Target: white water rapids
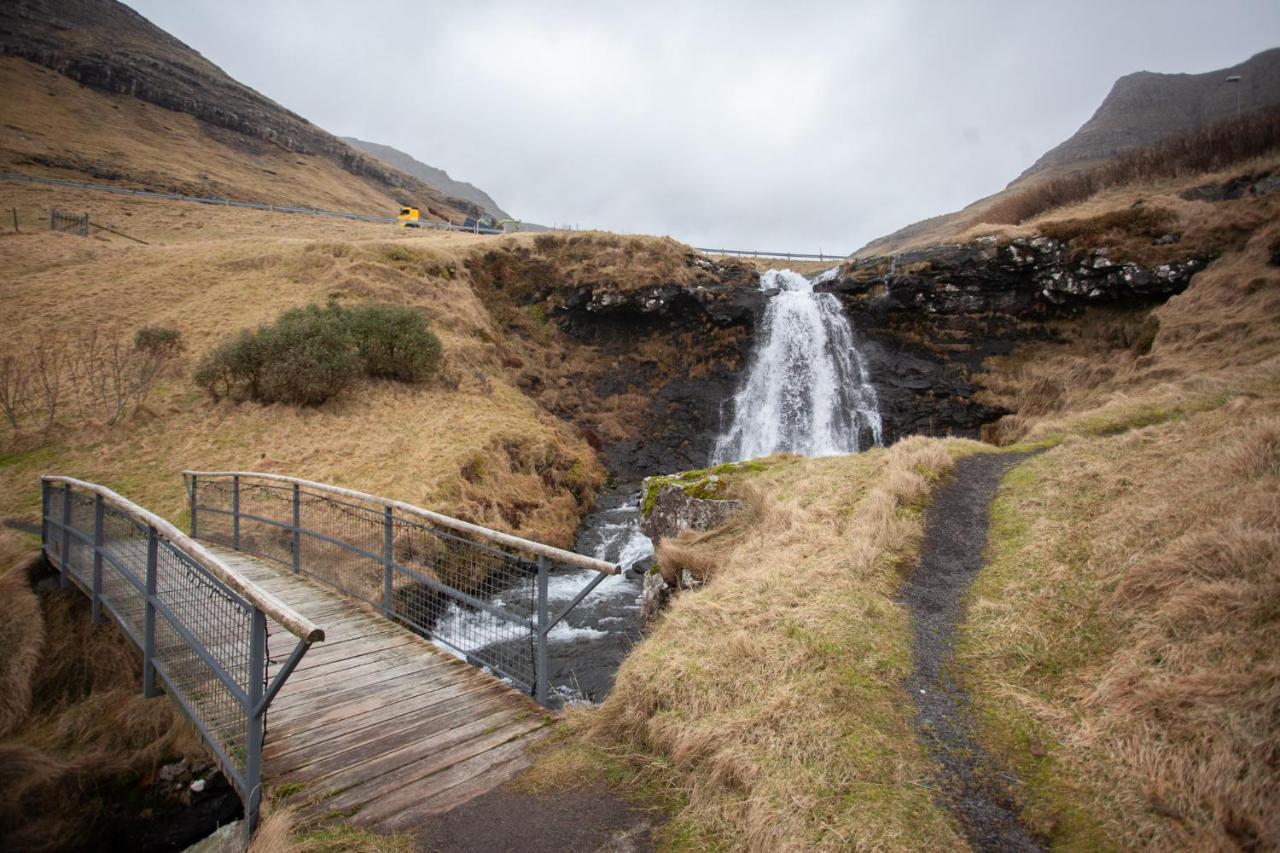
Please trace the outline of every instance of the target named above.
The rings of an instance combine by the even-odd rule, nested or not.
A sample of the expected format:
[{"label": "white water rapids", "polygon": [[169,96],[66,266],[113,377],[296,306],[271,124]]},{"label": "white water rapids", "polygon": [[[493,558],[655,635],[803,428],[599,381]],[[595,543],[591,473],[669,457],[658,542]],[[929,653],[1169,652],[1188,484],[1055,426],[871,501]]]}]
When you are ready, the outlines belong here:
[{"label": "white water rapids", "polygon": [[876,392],[869,382],[866,361],[856,346],[853,331],[835,295],[814,292],[814,282],[791,270],[770,270],[761,276],[761,290],[778,291],[768,301],[747,374],[732,402],[732,423],[715,444],[711,462],[718,463],[761,457],[784,451],[811,457],[856,452],[866,445],[882,443],[882,427]]}]

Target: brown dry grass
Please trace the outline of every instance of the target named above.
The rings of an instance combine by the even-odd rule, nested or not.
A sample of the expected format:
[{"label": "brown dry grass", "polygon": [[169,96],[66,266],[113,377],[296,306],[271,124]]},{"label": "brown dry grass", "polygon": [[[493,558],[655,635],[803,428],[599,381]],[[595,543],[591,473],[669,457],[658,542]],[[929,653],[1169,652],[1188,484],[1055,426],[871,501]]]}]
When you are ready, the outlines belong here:
[{"label": "brown dry grass", "polygon": [[[53,467],[101,481],[171,518],[182,514],[181,468],[229,467],[286,472],[396,497],[555,544],[569,544],[578,518],[603,480],[603,471],[586,441],[507,382],[495,341],[499,335],[488,312],[469,286],[464,262],[480,239],[390,232],[350,223],[347,237],[335,227],[326,239],[302,240],[282,228],[302,220],[266,214],[236,217],[225,211],[210,226],[230,236],[196,241],[183,237],[146,246],[41,232],[0,239],[0,293],[15,320],[4,348],[15,348],[38,335],[69,334],[91,323],[103,333],[128,335],[142,323],[169,325],[181,330],[192,361],[234,331],[268,321],[286,308],[335,297],[347,301],[373,300],[422,307],[444,345],[451,382],[412,386],[372,381],[314,410],[209,401],[183,377],[159,384],[144,415],[114,430],[65,419],[47,445],[28,436],[13,438],[0,478],[0,514],[31,518],[36,505],[36,475]],[[160,236],[165,212],[184,205],[124,199],[114,211],[131,210]],[[467,478],[461,472],[479,456],[487,460],[482,476]],[[29,202],[33,188],[20,188]]]},{"label": "brown dry grass", "polygon": [[1109,187],[1151,182],[1163,178],[1200,175],[1225,169],[1248,160],[1272,154],[1280,144],[1280,110],[1270,109],[1225,120],[1195,132],[1174,137],[1153,145],[1125,151],[1092,168],[1032,181],[1029,185],[985,207],[979,221],[997,224],[1017,224],[1053,209],[1078,203]]},{"label": "brown dry grass", "polygon": [[203,124],[193,116],[149,104],[132,97],[91,90],[49,69],[15,57],[0,57],[0,111],[6,118],[0,129],[0,169],[74,180],[121,182],[126,185],[190,194],[388,215],[397,212],[399,203],[386,188],[347,172],[327,157],[289,152],[275,145]]},{"label": "brown dry grass", "polygon": [[[578,713],[570,727],[616,761],[616,782],[668,786],[679,804],[664,837],[674,847],[768,850],[950,848],[962,843],[925,785],[929,764],[915,738],[901,680],[910,667],[910,620],[895,598],[901,574],[911,563],[921,535],[921,509],[935,481],[951,467],[953,456],[977,449],[973,442],[912,438],[885,450],[825,459],[780,459],[747,481],[752,493],[747,519],[731,524],[732,534],[712,532],[676,540],[683,559],[695,556],[709,583],[680,594],[619,671],[613,692],[601,708]],[[543,760],[553,778],[562,751]]]},{"label": "brown dry grass", "polygon": [[249,846],[249,853],[408,853],[414,849],[413,838],[407,834],[381,835],[357,828],[343,821],[330,822],[322,827],[314,825],[303,819],[294,808],[269,802],[263,808],[264,816]]},{"label": "brown dry grass", "polygon": [[[1097,315],[1074,330],[1072,343],[1036,345],[992,364],[992,394],[1016,410],[991,433],[1001,444],[1021,440],[1057,447],[1009,475],[993,510],[990,562],[972,590],[970,615],[957,653],[986,738],[1030,784],[1029,819],[1064,848],[1271,849],[1280,844],[1275,804],[1280,798],[1280,661],[1274,640],[1280,621],[1280,406],[1280,272],[1268,259],[1280,232],[1270,203],[1254,199],[1244,239],[1148,318]],[[1124,325],[1145,325],[1148,332],[1125,343]]]},{"label": "brown dry grass", "polygon": [[141,660],[134,646],[113,626],[92,626],[87,600],[76,590],[54,590],[37,599],[31,592],[25,568],[15,566],[0,577],[6,605],[3,672],[5,725],[0,737],[0,833],[15,850],[69,850],[91,833],[104,808],[98,786],[135,785],[171,760],[202,757],[200,738],[173,703],[144,699],[141,693]]}]

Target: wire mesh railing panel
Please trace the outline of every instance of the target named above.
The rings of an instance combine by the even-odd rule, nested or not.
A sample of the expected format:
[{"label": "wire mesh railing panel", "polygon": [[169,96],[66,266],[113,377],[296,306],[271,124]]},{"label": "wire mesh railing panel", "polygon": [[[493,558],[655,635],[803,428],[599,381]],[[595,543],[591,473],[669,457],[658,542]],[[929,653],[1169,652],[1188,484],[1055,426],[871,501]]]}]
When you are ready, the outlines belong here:
[{"label": "wire mesh railing panel", "polygon": [[70,525],[74,532],[67,540],[68,549],[67,566],[71,573],[84,585],[89,585],[93,563],[93,540],[95,525],[95,502],[92,496],[72,491],[70,495]]},{"label": "wire mesh railing panel", "polygon": [[[156,621],[155,656],[171,686],[183,694],[209,736],[217,741],[224,753],[243,774],[248,720],[241,701],[227,681],[247,696],[250,685],[250,645],[252,638],[252,607],[167,542],[161,542],[156,553],[156,598],[169,611]],[[182,635],[179,625],[194,642]],[[201,648],[209,659],[199,654]]]},{"label": "wire mesh railing panel", "polygon": [[[241,482],[238,487],[240,520],[239,527],[239,549],[292,566],[293,536],[291,529],[293,497],[291,487]],[[201,493],[208,495],[210,487],[223,486],[222,490],[214,493],[226,511],[234,510],[232,482],[213,481],[200,487]],[[231,545],[229,538],[226,544]]]},{"label": "wire mesh railing panel", "polygon": [[[143,651],[143,688],[147,696],[157,695],[161,684],[201,731],[244,803],[252,827],[261,796],[260,773],[266,710],[270,701],[311,644],[323,638],[323,630],[239,576],[162,519],[101,486],[67,477],[43,478],[43,549],[49,559],[92,598],[94,619],[109,614]],[[225,513],[206,512],[207,532],[232,544],[237,538],[236,491],[231,489],[232,502]],[[268,644],[270,618],[296,638],[268,683],[270,652]],[[216,484],[207,494],[211,503],[227,497],[227,490]]]},{"label": "wire mesh railing panel", "polygon": [[373,508],[302,490],[299,495],[300,563],[307,573],[360,600],[379,606],[384,605],[384,512],[381,507]]},{"label": "wire mesh railing panel", "polygon": [[147,527],[124,513],[107,506],[103,513],[103,544],[104,558],[102,562],[101,595],[103,600],[117,616],[123,627],[140,646],[144,642],[145,598],[147,566]]},{"label": "wire mesh railing panel", "polygon": [[393,614],[449,651],[516,682],[526,690],[536,682],[535,633],[532,627],[536,604],[536,564],[512,554],[421,523],[397,517],[394,522],[393,549],[396,567],[393,579]]}]

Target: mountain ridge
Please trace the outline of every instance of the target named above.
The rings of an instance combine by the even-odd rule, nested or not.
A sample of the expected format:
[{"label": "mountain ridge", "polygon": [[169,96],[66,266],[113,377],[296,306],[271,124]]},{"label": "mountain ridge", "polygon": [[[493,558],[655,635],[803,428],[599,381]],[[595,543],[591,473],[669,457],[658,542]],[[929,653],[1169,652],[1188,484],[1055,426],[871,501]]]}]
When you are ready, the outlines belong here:
[{"label": "mountain ridge", "polygon": [[1228,68],[1196,74],[1139,71],[1119,77],[1089,120],[1067,139],[1048,150],[1000,191],[974,201],[960,209],[913,222],[863,245],[850,256],[856,258],[895,254],[904,250],[948,241],[975,222],[978,215],[996,201],[1034,182],[1093,167],[1120,153],[1198,130],[1236,114],[1236,91],[1225,81],[1228,76],[1241,75],[1240,114],[1248,114],[1280,105],[1280,48],[1271,48]]},{"label": "mountain ridge", "polygon": [[514,218],[506,212],[484,191],[470,183],[453,179],[446,171],[422,162],[410,155],[391,146],[361,139],[351,136],[339,136],[342,141],[398,170],[442,191],[450,199],[460,199],[478,207],[498,220]]}]

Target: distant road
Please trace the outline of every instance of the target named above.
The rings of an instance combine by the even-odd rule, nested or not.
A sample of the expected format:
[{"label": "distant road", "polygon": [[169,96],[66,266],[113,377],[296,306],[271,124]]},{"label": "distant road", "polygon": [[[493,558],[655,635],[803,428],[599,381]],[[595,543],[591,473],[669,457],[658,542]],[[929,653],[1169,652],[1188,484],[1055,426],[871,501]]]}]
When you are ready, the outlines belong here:
[{"label": "distant road", "polygon": [[[33,176],[10,172],[0,172],[0,179],[72,188],[154,199],[180,201],[274,212],[317,216],[380,223],[398,223],[398,218],[316,208],[287,206],[235,200],[222,197],[208,197],[135,189],[113,185]],[[842,261],[845,256],[832,254],[693,247],[698,252],[715,255],[769,258],[792,260]],[[424,220],[419,226],[433,230],[447,230],[467,233],[497,235],[509,233],[499,229],[460,226],[449,223]]]}]

